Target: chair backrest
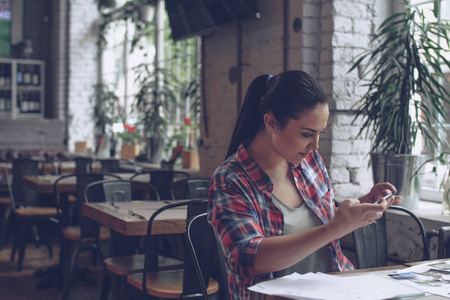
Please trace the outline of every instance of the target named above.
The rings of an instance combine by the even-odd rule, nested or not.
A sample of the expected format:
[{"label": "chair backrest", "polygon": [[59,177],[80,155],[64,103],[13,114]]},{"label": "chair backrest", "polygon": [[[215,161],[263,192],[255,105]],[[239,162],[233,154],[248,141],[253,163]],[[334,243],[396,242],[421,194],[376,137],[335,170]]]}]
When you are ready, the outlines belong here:
[{"label": "chair backrest", "polygon": [[75,174],[79,175],[83,174],[87,174],[91,173],[92,169],[92,165],[93,161],[92,158],[84,157],[75,157],[75,164],[76,168],[75,170]]},{"label": "chair backrest", "polygon": [[[117,202],[125,202],[135,200],[152,200],[159,201],[159,195],[155,187],[146,182],[137,181],[121,179],[115,179],[113,180],[104,180],[91,183],[86,187],[85,194],[86,202],[100,202],[96,199],[101,199],[102,201],[114,203]],[[151,198],[153,194],[157,196],[155,198]]]},{"label": "chair backrest", "polygon": [[57,208],[57,216],[61,226],[63,227],[71,225],[73,222],[73,218],[70,207],[71,208],[68,197],[69,197],[69,193],[65,192],[61,187],[63,183],[72,180],[76,180],[76,174],[68,174],[59,177],[53,184],[53,192],[56,203]]},{"label": "chair backrest", "polygon": [[208,193],[210,182],[210,178],[203,177],[205,178],[187,178],[178,180],[173,182],[171,186],[171,194],[173,200],[186,199],[195,199],[208,198]]},{"label": "chair backrest", "polygon": [[[373,223],[367,226],[357,229],[353,233],[353,237],[358,268],[369,268],[387,266],[388,262],[388,256],[387,252],[388,247],[386,221],[386,217],[384,213],[383,217],[377,220]],[[392,206],[388,209],[401,211],[410,216],[412,220],[416,223],[418,229],[422,240],[422,256],[420,260],[426,260],[430,257],[427,239],[423,224],[417,216],[409,210],[400,206]]]},{"label": "chair backrest", "polygon": [[107,159],[100,159],[102,170],[103,173],[119,173],[120,171],[120,160],[118,159],[111,158]]},{"label": "chair backrest", "polygon": [[438,237],[437,254],[437,258],[439,259],[450,258],[450,226],[444,226],[439,229],[439,231],[433,230],[427,232],[427,241],[430,241],[432,237]]},{"label": "chair backrest", "polygon": [[[185,261],[185,271],[183,280],[183,294],[188,295],[194,295],[198,293],[198,285],[199,283],[204,299],[208,300],[207,286],[212,273],[213,263],[217,248],[214,232],[207,220],[207,212],[193,217],[187,222],[185,237],[190,256],[190,260]],[[194,268],[196,272],[196,277],[186,272],[187,268],[191,269]],[[193,266],[188,265],[192,262]]]},{"label": "chair backrest", "polygon": [[[178,207],[187,206],[187,213],[186,220],[189,220],[195,216],[207,212],[207,199],[196,199],[198,200],[180,201],[174,202],[159,209],[152,215],[148,223],[146,240],[145,241],[145,259],[143,276],[142,287],[145,294],[147,294],[146,282],[147,280],[147,273],[150,272],[156,271],[157,261],[157,254],[155,250],[157,247],[157,240],[155,236],[151,234],[153,221],[158,215],[167,210],[171,209],[175,209]],[[195,293],[201,295],[202,291],[199,280],[192,281],[192,277],[197,278],[193,262],[190,257],[189,250],[185,248],[184,274],[183,283],[183,295],[191,294],[190,293],[195,290]]]},{"label": "chair backrest", "polygon": [[28,158],[18,158],[12,160],[12,193],[14,197],[15,205],[16,207],[21,206],[34,206],[38,205],[38,198],[36,193],[30,189],[24,187],[23,182],[22,176],[34,176],[38,175],[39,171],[39,160]]},{"label": "chair backrest", "polygon": [[179,171],[167,170],[161,170],[157,171],[151,171],[134,174],[130,179],[133,179],[144,174],[149,174],[150,178],[150,183],[155,186],[159,193],[160,198],[163,200],[172,200],[171,186],[175,178],[189,178],[190,176],[188,173]]}]

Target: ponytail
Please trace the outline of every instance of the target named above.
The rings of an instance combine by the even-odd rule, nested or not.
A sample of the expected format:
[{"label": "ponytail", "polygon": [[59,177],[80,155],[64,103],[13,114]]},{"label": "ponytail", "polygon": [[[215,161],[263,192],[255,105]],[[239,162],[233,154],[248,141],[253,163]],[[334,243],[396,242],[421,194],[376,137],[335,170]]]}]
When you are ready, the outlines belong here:
[{"label": "ponytail", "polygon": [[237,120],[226,156],[226,158],[235,153],[241,143],[252,140],[262,125],[263,123],[263,116],[261,113],[261,104],[260,106],[261,99],[264,94],[266,87],[266,82],[269,77],[266,75],[261,75],[254,79],[251,83],[244,98],[244,102]]},{"label": "ponytail", "polygon": [[227,153],[226,158],[235,153],[241,143],[247,143],[251,142],[259,130],[264,127],[263,116],[268,112],[272,112],[279,124],[280,128],[284,128],[290,119],[299,119],[303,113],[311,110],[319,104],[327,103],[327,99],[325,94],[317,82],[311,76],[304,72],[292,70],[293,71],[286,71],[276,76],[266,75],[259,76],[251,82],[244,99],[244,102],[237,120],[229,147]]}]

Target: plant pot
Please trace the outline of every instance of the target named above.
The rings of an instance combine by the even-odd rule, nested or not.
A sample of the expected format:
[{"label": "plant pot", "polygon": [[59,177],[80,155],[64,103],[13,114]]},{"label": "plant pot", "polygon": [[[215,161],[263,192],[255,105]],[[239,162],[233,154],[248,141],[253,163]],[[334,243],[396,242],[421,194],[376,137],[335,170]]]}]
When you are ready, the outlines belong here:
[{"label": "plant pot", "polygon": [[78,153],[84,153],[84,152],[87,147],[87,142],[85,141],[77,141],[79,142],[75,142],[75,152]]},{"label": "plant pot", "polygon": [[199,161],[198,150],[183,150],[182,155],[182,166],[183,168],[198,169],[200,168],[199,163]]},{"label": "plant pot", "polygon": [[151,23],[153,20],[155,12],[155,8],[153,5],[147,4],[143,4],[138,7],[138,12],[139,20],[146,23]]},{"label": "plant pot", "polygon": [[149,162],[159,164],[162,160],[162,156],[164,148],[164,138],[162,137],[152,137],[147,139],[147,159]]},{"label": "plant pot", "polygon": [[139,145],[122,145],[121,150],[121,158],[124,159],[133,159],[139,155]]},{"label": "plant pot", "polygon": [[388,155],[375,153],[371,153],[371,162],[373,174],[373,179],[374,183],[389,182],[395,186],[398,192],[397,194],[403,197],[402,206],[409,209],[414,209],[418,208],[422,183],[422,175],[419,173],[415,175],[414,174],[425,161],[426,157],[423,155],[391,154]]}]

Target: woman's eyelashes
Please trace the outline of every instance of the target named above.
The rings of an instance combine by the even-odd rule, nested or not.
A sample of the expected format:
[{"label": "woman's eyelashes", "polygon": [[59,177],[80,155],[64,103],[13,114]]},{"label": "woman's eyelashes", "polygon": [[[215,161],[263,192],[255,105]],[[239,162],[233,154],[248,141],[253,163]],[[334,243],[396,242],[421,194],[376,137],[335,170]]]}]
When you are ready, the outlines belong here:
[{"label": "woman's eyelashes", "polygon": [[308,138],[312,137],[317,134],[320,138],[320,135],[325,133],[325,131],[322,131],[318,133],[304,132],[302,134],[303,137]]}]

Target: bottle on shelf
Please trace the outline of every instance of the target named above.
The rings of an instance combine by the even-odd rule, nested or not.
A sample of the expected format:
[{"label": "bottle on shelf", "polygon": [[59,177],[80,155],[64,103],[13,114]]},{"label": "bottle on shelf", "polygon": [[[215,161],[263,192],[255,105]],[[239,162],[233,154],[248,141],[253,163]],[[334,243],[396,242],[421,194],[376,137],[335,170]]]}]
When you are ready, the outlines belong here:
[{"label": "bottle on shelf", "polygon": [[36,86],[40,84],[40,67],[39,65],[35,65],[33,66],[32,79],[32,84]]},{"label": "bottle on shelf", "polygon": [[23,85],[23,69],[21,64],[17,64],[17,85]]},{"label": "bottle on shelf", "polygon": [[5,92],[6,91],[0,90],[0,112],[4,112],[6,107],[5,96]]},{"label": "bottle on shelf", "polygon": [[30,66],[28,65],[23,65],[23,84],[26,85],[30,85],[31,83],[31,77]]},{"label": "bottle on shelf", "polygon": [[6,64],[5,67],[5,86],[7,87],[11,87],[11,66],[10,64]]},{"label": "bottle on shelf", "polygon": [[0,88],[6,86],[6,65],[4,64],[0,64]]},{"label": "bottle on shelf", "polygon": [[37,92],[35,94],[35,111],[36,113],[40,113],[41,111],[41,107],[40,94],[41,93]]},{"label": "bottle on shelf", "polygon": [[20,109],[21,113],[28,113],[29,109],[29,105],[28,96],[26,93],[22,93],[20,99]]}]

